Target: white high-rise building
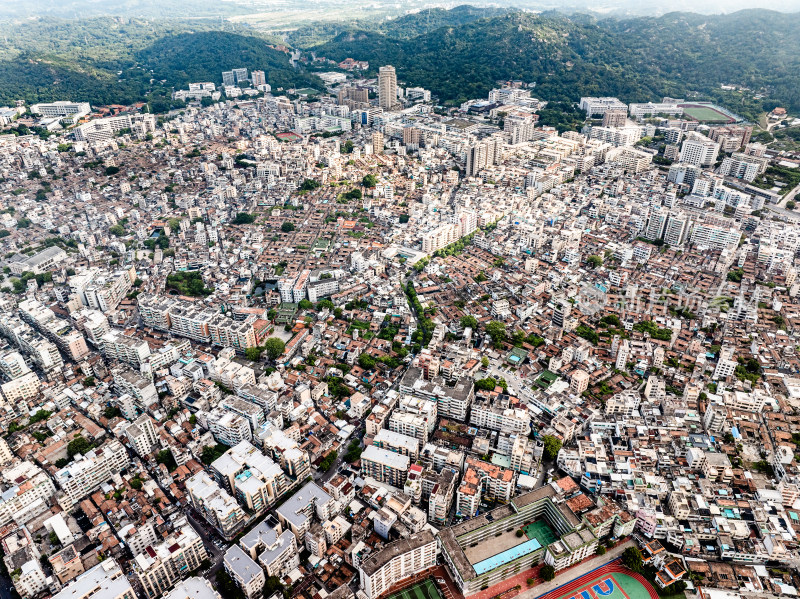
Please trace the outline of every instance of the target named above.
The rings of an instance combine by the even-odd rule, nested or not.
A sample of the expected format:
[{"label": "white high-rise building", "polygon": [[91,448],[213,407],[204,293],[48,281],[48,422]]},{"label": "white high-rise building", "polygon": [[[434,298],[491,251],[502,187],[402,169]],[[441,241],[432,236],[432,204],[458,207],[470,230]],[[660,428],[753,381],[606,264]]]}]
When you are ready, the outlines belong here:
[{"label": "white high-rise building", "polygon": [[618,348],[616,356],[615,367],[619,370],[625,370],[629,355],[630,355],[630,345],[627,339],[623,339]]},{"label": "white high-rise building", "polygon": [[374,599],[379,596],[398,583],[436,565],[436,540],[433,534],[428,530],[424,530],[389,544],[381,550],[370,555],[359,567],[361,588],[369,599]]},{"label": "white high-rise building", "polygon": [[397,80],[395,67],[388,65],[379,68],[378,85],[379,106],[385,110],[391,110],[397,103]]},{"label": "white high-rise building", "polygon": [[54,478],[66,495],[61,505],[73,505],[90,493],[94,491],[130,464],[130,459],[123,445],[118,440],[113,440],[98,448],[91,450],[84,455],[76,455],[71,463],[55,473]]},{"label": "white high-rise building", "polygon": [[113,558],[109,558],[83,573],[67,585],[51,599],[137,599],[133,588],[117,562]]},{"label": "white high-rise building", "polygon": [[681,147],[680,162],[697,166],[710,166],[714,164],[717,158],[720,147],[718,143],[699,134],[695,135],[684,140]]},{"label": "white high-rise building", "polygon": [[149,415],[143,414],[138,418],[125,429],[125,434],[131,446],[139,457],[144,457],[149,455],[158,444],[158,436]]},{"label": "white high-rise building", "polygon": [[466,151],[466,176],[471,177],[476,175],[485,168],[498,164],[502,157],[502,141],[498,139],[489,138],[468,147]]},{"label": "white high-rise building", "polygon": [[148,546],[145,552],[138,554],[135,558],[135,572],[140,581],[146,597],[152,599],[163,595],[186,573],[199,568],[202,561],[209,558],[201,537],[189,524],[185,524],[156,546]]}]

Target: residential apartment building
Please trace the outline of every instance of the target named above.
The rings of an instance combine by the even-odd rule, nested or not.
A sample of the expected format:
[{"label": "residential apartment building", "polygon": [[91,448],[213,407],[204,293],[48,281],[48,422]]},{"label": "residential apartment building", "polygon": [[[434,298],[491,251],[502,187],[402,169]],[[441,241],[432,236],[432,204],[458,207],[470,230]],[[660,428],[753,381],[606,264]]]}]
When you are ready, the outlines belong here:
[{"label": "residential apartment building", "polygon": [[215,477],[249,512],[261,513],[278,500],[287,489],[286,475],[280,466],[247,441],[242,441],[211,464]]},{"label": "residential apartment building", "polygon": [[304,542],[306,532],[314,521],[312,519],[315,515],[318,521],[323,522],[330,519],[335,502],[331,496],[313,482],[309,482],[305,485],[280,506],[275,509],[281,524],[293,533],[298,542]]},{"label": "residential apartment building", "polygon": [[296,536],[289,530],[283,530],[279,521],[270,515],[249,532],[243,536],[239,543],[252,560],[256,560],[266,572],[266,576],[275,576],[283,578],[300,565]]},{"label": "residential apartment building", "polygon": [[129,443],[139,457],[145,457],[149,455],[159,443],[159,439],[149,415],[143,414],[124,429]]},{"label": "residential apartment building", "polygon": [[409,436],[386,429],[380,429],[373,440],[373,444],[377,447],[395,452],[409,457],[411,461],[415,461],[419,455],[420,442],[417,438]]},{"label": "residential apartment building", "polygon": [[252,431],[248,420],[239,415],[218,406],[208,414],[207,419],[209,429],[218,442],[230,446],[234,446],[243,441],[252,441]]},{"label": "residential apartment building", "polygon": [[148,546],[144,552],[135,556],[134,563],[134,571],[141,584],[146,597],[150,599],[164,595],[168,591],[187,573],[197,569],[203,560],[209,559],[201,537],[189,524],[184,524],[181,528],[177,529],[156,546]]},{"label": "residential apartment building", "polygon": [[380,108],[387,111],[393,109],[397,103],[397,80],[395,67],[387,65],[379,68],[378,81],[378,95]]},{"label": "residential apartment building", "polygon": [[359,569],[361,588],[369,599],[375,599],[397,584],[418,574],[436,565],[437,546],[435,537],[428,529],[413,534],[406,538],[386,545],[383,549],[371,555],[360,564]]},{"label": "residential apartment building", "polygon": [[693,136],[685,138],[681,146],[680,159],[681,163],[704,167],[710,166],[714,164],[717,158],[719,151],[719,144],[710,139],[698,134],[694,134]]},{"label": "residential apartment building", "polygon": [[408,471],[410,460],[408,456],[389,451],[372,445],[367,447],[361,457],[361,465],[362,475],[369,476],[380,482],[386,483],[401,489],[405,481]]},{"label": "residential apartment building", "polygon": [[65,498],[61,500],[62,506],[71,506],[90,493],[94,491],[123,469],[129,466],[130,460],[127,452],[122,444],[116,440],[112,440],[97,448],[91,450],[84,455],[75,455],[71,463],[55,473],[54,477],[56,482],[65,494]]},{"label": "residential apartment building", "polygon": [[263,589],[266,579],[263,568],[256,562],[238,545],[233,545],[225,553],[223,562],[226,571],[242,591],[247,599],[256,599],[262,596]]},{"label": "residential apartment building", "polygon": [[0,526],[4,526],[13,520],[21,524],[28,521],[31,517],[47,511],[51,499],[56,493],[56,489],[50,477],[40,468],[34,464],[26,461],[2,470],[2,478],[3,482],[0,494]]},{"label": "residential apartment building", "polygon": [[186,490],[193,505],[211,525],[215,527],[224,538],[229,540],[236,536],[246,523],[246,515],[234,498],[204,471],[196,474],[187,480],[185,484]]},{"label": "residential apartment building", "polygon": [[116,560],[112,558],[108,558],[80,575],[73,581],[68,584],[58,593],[51,599],[138,599],[130,583]]}]

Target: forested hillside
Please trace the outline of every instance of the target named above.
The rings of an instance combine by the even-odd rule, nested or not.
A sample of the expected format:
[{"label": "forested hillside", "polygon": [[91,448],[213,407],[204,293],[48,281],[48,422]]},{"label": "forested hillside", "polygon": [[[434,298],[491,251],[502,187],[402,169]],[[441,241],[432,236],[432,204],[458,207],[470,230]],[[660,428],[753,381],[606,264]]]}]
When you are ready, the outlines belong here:
[{"label": "forested hillside", "polygon": [[302,69],[293,69],[286,53],[273,49],[262,38],[226,31],[210,30],[220,21],[158,21],[111,18],[99,18],[76,21],[45,19],[32,22],[16,30],[6,23],[0,27],[3,37],[0,43],[0,105],[6,105],[20,99],[30,102],[64,99],[85,100],[95,105],[148,101],[152,108],[160,111],[179,104],[169,101],[172,89],[184,87],[189,81],[220,81],[222,71],[238,67],[264,70],[269,83],[275,87],[320,86],[322,82]]},{"label": "forested hillside", "polygon": [[[585,94],[617,95],[627,101],[652,101],[664,95],[709,98],[730,104],[738,100],[720,90],[720,84],[743,85],[767,94],[770,99],[798,110],[800,106],[800,16],[755,9],[724,16],[672,14],[663,17],[597,21],[588,17],[545,14],[512,13],[453,27],[447,27],[406,40],[372,31],[346,32],[314,49],[317,54],[339,60],[347,56],[370,61],[371,65],[394,64],[402,81],[431,89],[442,100],[456,103],[472,97],[482,96],[501,79],[520,79],[537,84],[537,95],[548,100],[574,100]],[[752,112],[752,106],[731,106],[743,112]]]},{"label": "forested hillside", "polygon": [[310,86],[319,88],[321,82],[314,76],[292,67],[287,53],[270,48],[262,39],[223,32],[205,32],[192,34],[187,33],[163,38],[147,48],[137,53],[136,57],[141,64],[153,70],[154,77],[167,80],[176,87],[186,86],[189,82],[204,81],[219,82],[222,71],[240,67],[265,71],[268,83],[274,87]]},{"label": "forested hillside", "polygon": [[[800,14],[786,14],[763,10],[751,10],[720,16],[675,13],[656,18],[598,19],[584,15],[540,14],[463,6],[451,10],[431,9],[399,18],[307,26],[288,34],[287,42],[337,61],[349,57],[369,61],[374,72],[383,64],[394,64],[402,83],[430,88],[442,102],[453,104],[484,95],[501,80],[519,79],[536,84],[536,95],[551,102],[573,102],[583,95],[615,95],[628,102],[655,100],[665,96],[715,100],[748,117],[779,104],[800,112]],[[321,82],[303,67],[293,68],[286,53],[273,49],[259,33],[243,25],[216,20],[160,20],[99,18],[69,21],[48,19],[0,25],[0,106],[21,99],[31,102],[69,98],[101,104],[146,100],[160,109],[169,108],[168,93],[194,80],[220,81],[220,72],[240,66],[264,70],[272,87],[310,86],[320,88]],[[722,84],[748,87],[747,93],[723,92]]]}]

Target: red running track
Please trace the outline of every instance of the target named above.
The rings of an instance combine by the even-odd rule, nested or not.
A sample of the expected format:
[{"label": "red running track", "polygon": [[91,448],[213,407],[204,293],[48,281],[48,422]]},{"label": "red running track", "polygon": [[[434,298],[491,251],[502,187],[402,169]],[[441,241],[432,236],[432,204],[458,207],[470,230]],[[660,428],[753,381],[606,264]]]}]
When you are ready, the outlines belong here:
[{"label": "red running track", "polygon": [[539,596],[535,599],[557,599],[561,597],[568,596],[573,592],[581,589],[586,586],[592,581],[605,574],[621,573],[629,576],[637,580],[648,592],[651,599],[660,599],[652,585],[642,575],[631,570],[621,565],[614,560],[605,565],[598,568],[555,589],[544,595]]}]

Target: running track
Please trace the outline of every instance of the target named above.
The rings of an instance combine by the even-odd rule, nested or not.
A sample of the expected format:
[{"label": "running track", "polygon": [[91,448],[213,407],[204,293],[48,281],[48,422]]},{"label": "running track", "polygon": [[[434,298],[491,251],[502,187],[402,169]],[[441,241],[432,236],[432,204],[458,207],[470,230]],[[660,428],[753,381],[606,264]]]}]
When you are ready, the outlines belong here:
[{"label": "running track", "polygon": [[629,576],[637,580],[648,592],[651,599],[659,599],[658,595],[651,585],[641,574],[634,572],[618,563],[618,559],[599,567],[547,593],[535,598],[536,599],[557,599],[584,587],[592,581],[605,574],[621,573]]}]

